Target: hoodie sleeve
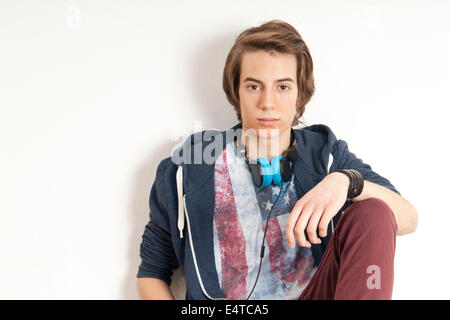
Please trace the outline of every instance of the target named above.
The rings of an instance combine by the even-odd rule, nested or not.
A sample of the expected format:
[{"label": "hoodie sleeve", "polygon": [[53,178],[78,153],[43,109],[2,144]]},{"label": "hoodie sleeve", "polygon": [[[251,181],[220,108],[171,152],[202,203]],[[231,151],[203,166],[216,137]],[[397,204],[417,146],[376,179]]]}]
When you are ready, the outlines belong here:
[{"label": "hoodie sleeve", "polygon": [[165,281],[169,286],[171,283],[171,278],[174,269],[178,268],[179,264],[172,244],[170,230],[170,224],[168,212],[167,200],[164,194],[164,176],[165,166],[163,159],[158,166],[155,180],[151,189],[149,200],[150,213],[149,215],[150,219],[145,228],[142,238],[140,249],[141,264],[138,269],[137,278],[147,277],[156,278]]},{"label": "hoodie sleeve", "polygon": [[342,169],[354,169],[359,171],[363,175],[364,179],[382,186],[386,187],[395,192],[401,195],[399,191],[392,185],[390,181],[372,170],[371,166],[365,163],[353,153],[349,151],[347,143],[343,140],[337,140],[333,148],[332,153],[336,163],[337,164],[333,163],[331,170]]}]

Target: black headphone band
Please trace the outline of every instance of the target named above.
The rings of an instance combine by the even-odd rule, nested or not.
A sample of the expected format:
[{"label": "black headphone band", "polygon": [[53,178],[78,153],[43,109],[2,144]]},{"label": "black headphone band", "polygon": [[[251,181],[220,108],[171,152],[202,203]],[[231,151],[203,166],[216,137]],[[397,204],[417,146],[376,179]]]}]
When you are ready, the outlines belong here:
[{"label": "black headphone band", "polygon": [[[296,145],[296,141],[295,132],[293,128],[291,128],[290,135],[290,143],[289,148],[282,152],[281,156],[283,157],[282,161],[286,158],[290,161],[295,162],[297,159]],[[238,152],[247,163],[249,163],[245,146],[243,145],[242,144],[241,139],[241,135],[239,132],[238,136],[235,136],[234,139],[235,141],[237,138],[237,143],[238,147],[237,150]]]},{"label": "black headphone band", "polygon": [[297,158],[296,147],[296,141],[295,132],[293,128],[291,128],[290,143],[290,144],[289,148],[282,153],[283,158],[283,160],[285,155],[287,159],[293,162],[295,162]]},{"label": "black headphone band", "polygon": [[[296,147],[296,142],[295,131],[291,128],[290,144],[289,148],[284,151],[281,155],[282,157],[280,161],[280,171],[281,177],[283,182],[288,182],[292,178],[293,170],[293,162],[295,162],[297,158]],[[249,168],[251,173],[253,182],[258,186],[262,185],[263,177],[262,170],[261,166],[259,162],[252,163],[248,160],[245,147],[242,145],[240,132],[237,137],[237,150],[240,155],[244,160]]]}]

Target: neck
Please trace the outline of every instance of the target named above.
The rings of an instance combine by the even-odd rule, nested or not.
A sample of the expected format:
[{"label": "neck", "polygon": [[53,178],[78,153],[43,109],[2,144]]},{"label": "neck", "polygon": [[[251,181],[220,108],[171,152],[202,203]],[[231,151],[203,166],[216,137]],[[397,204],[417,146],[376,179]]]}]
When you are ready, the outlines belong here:
[{"label": "neck", "polygon": [[283,131],[278,129],[256,130],[248,130],[243,127],[241,138],[241,143],[245,145],[248,161],[256,161],[257,158],[262,157],[267,158],[270,162],[272,158],[280,155],[290,147],[291,127]]}]

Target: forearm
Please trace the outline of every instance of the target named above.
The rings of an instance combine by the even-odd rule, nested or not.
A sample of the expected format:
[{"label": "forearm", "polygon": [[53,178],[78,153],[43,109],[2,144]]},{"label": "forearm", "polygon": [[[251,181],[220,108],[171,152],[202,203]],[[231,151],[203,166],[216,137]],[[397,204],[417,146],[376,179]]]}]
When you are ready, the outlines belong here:
[{"label": "forearm", "polygon": [[174,297],[167,283],[159,279],[153,278],[137,278],[137,286],[139,294],[142,300],[174,300]]},{"label": "forearm", "polygon": [[414,232],[417,226],[418,220],[418,215],[415,209],[410,202],[395,192],[383,186],[364,180],[364,187],[361,194],[352,200],[359,201],[372,197],[381,199],[389,205],[395,217],[398,228],[398,235],[402,235]]}]

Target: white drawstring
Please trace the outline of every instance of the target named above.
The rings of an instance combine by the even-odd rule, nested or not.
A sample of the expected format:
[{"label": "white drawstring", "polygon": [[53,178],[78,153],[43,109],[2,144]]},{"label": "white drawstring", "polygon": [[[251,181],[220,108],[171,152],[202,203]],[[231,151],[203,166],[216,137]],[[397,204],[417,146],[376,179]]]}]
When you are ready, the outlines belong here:
[{"label": "white drawstring", "polygon": [[327,171],[329,174],[330,168],[334,159],[333,155],[330,153],[332,152],[330,152],[328,164],[328,171]]},{"label": "white drawstring", "polygon": [[[332,155],[330,151],[328,165],[327,173],[329,174],[330,168],[334,159],[333,155]],[[334,233],[334,224],[333,219],[332,217],[331,222],[332,233]]]},{"label": "white drawstring", "polygon": [[190,244],[191,251],[196,272],[199,283],[202,291],[207,298],[213,300],[226,300],[226,298],[214,298],[209,295],[206,290],[203,284],[202,278],[201,278],[194,248],[194,244],[192,238],[191,231],[188,214],[185,201],[186,201],[186,195],[183,195],[183,172],[182,165],[179,165],[177,170],[176,177],[177,182],[178,204],[178,221],[177,225],[180,232],[180,238],[183,238],[183,232],[185,220],[185,214],[186,214],[188,230],[188,236]]},{"label": "white drawstring", "polygon": [[180,238],[183,238],[184,220],[184,209],[183,188],[183,172],[182,165],[179,165],[177,170],[176,177],[177,184],[178,202],[178,221],[177,225],[180,232]]}]

